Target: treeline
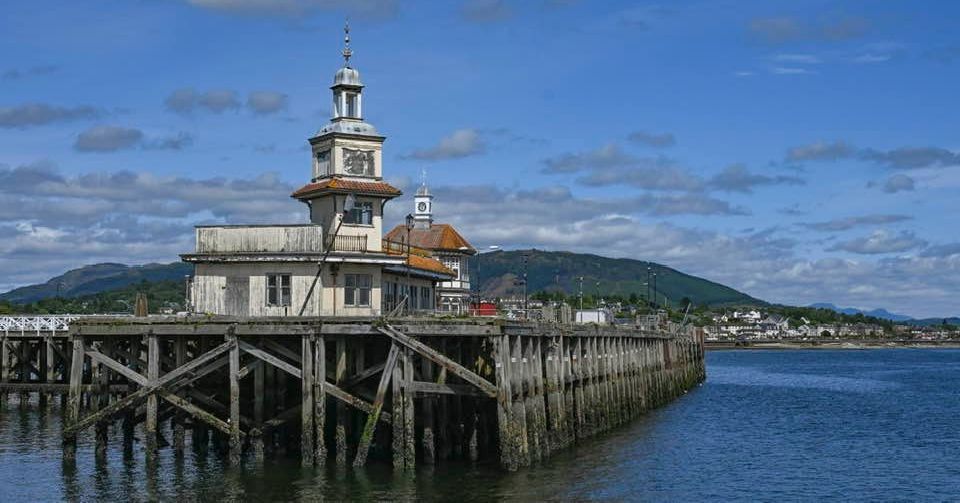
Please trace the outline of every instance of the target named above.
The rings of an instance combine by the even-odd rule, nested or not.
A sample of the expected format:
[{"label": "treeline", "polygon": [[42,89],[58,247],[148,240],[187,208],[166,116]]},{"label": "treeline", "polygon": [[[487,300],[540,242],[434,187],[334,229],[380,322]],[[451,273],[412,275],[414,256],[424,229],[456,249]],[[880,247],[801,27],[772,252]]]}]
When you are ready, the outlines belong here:
[{"label": "treeline", "polygon": [[[861,313],[847,314],[824,308],[763,304],[765,305],[743,305],[720,308],[712,308],[702,305],[690,305],[688,320],[694,324],[700,326],[713,324],[712,316],[724,313],[732,313],[736,310],[756,309],[766,314],[775,314],[789,319],[792,327],[803,325],[802,318],[815,325],[834,324],[854,324],[861,323],[879,325],[886,331],[891,331],[896,323],[892,321],[865,315]],[[601,300],[607,304],[620,302],[624,307],[632,306],[638,309],[641,313],[654,308],[668,310],[672,319],[681,317],[690,301],[688,297],[678,300],[667,299],[666,305],[648,305],[643,295],[633,293],[629,295],[609,294],[584,294],[583,305],[586,309],[598,307]],[[532,299],[544,301],[563,301],[575,307],[579,307],[579,298],[575,295],[566,295],[561,292],[540,291],[530,295]]]},{"label": "treeline", "polygon": [[175,312],[185,309],[185,294],[183,281],[167,280],[153,282],[145,281],[118,289],[94,294],[75,297],[53,297],[26,304],[17,304],[0,300],[0,314],[109,314],[132,313],[135,300],[138,292],[146,293],[149,311],[153,313],[160,313],[167,308]]}]

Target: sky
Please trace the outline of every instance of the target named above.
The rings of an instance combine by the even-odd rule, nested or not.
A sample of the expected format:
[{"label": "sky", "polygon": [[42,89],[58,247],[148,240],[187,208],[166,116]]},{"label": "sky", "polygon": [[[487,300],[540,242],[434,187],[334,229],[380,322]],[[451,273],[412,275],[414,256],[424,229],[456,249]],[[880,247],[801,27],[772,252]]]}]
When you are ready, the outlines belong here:
[{"label": "sky", "polygon": [[478,248],[566,250],[653,261],[725,284],[767,301],[797,305],[821,302],[928,317],[960,316],[960,239],[956,223],[960,208],[960,155],[957,90],[960,73],[960,3],[937,1],[704,1],[470,0],[458,1],[332,0],[31,0],[5,3],[0,27],[0,291],[38,282],[85,264],[170,262],[192,250],[196,223],[306,223],[306,209],[288,195],[310,179],[309,138],[329,120],[332,77],[342,64],[343,24],[350,18],[352,61],[364,81],[364,118],[385,135],[384,177],[408,194],[387,204],[387,228],[412,210],[411,196],[424,172],[435,198],[435,219],[454,224]]}]

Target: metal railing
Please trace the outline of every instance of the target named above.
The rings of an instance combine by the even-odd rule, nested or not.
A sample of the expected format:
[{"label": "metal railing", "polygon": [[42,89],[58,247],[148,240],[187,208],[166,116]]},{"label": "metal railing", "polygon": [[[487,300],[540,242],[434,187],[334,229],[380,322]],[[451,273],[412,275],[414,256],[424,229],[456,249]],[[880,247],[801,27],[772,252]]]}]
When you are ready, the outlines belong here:
[{"label": "metal railing", "polygon": [[18,332],[22,333],[31,332],[37,333],[44,332],[50,332],[67,331],[69,328],[69,322],[76,320],[78,316],[66,315],[40,315],[28,316],[0,316],[0,331],[5,333],[14,332]]}]

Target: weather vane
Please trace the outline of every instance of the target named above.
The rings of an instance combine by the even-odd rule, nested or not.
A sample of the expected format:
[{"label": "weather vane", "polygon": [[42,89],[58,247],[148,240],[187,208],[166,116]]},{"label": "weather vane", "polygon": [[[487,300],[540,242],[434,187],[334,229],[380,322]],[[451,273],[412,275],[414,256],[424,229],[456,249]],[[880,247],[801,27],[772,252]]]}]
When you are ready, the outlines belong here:
[{"label": "weather vane", "polygon": [[342,52],[345,62],[345,66],[349,67],[349,60],[352,55],[352,51],[350,48],[350,31],[349,22],[348,18],[345,22],[344,31],[345,34],[344,41],[345,46]]}]

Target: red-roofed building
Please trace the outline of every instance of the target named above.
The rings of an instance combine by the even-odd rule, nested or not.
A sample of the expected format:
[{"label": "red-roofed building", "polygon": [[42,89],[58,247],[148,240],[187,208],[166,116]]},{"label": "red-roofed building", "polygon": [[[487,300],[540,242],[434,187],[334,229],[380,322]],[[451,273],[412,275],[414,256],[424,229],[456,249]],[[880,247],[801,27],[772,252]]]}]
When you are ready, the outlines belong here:
[{"label": "red-roofed building", "polygon": [[418,190],[414,200],[414,226],[410,230],[404,225],[398,225],[386,234],[385,241],[392,243],[408,243],[413,246],[428,251],[454,273],[454,278],[440,283],[437,287],[439,311],[464,314],[469,311],[471,296],[471,288],[469,272],[469,257],[478,252],[451,224],[433,223],[433,197],[424,181]]},{"label": "red-roofed building", "polygon": [[196,227],[196,251],[181,256],[183,260],[196,264],[191,289],[192,305],[195,312],[243,316],[376,316],[390,313],[399,306],[409,311],[435,311],[438,285],[451,281],[459,274],[424,250],[384,246],[382,221],[384,204],[403,193],[382,179],[382,149],[385,138],[362,118],[362,86],[358,71],[349,66],[349,51],[344,51],[345,65],[335,75],[333,87],[333,118],[309,139],[313,172],[308,183],[290,195],[308,206],[310,223],[290,225],[221,225]]}]

